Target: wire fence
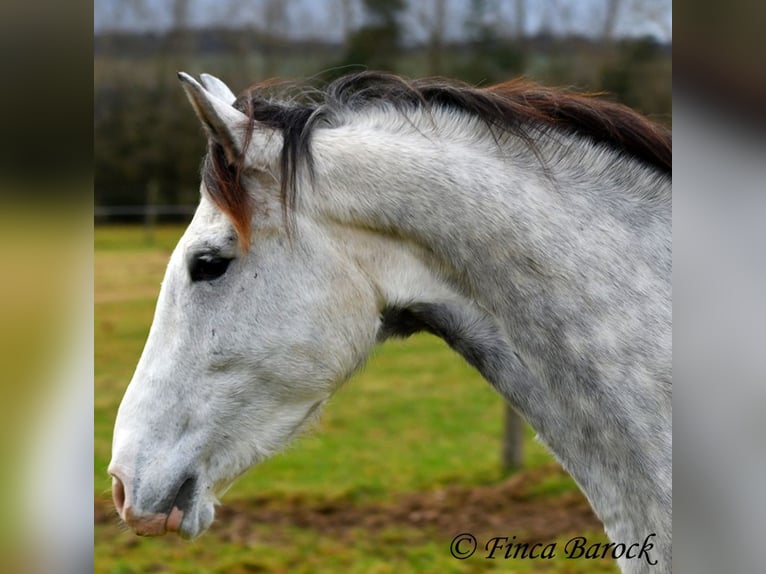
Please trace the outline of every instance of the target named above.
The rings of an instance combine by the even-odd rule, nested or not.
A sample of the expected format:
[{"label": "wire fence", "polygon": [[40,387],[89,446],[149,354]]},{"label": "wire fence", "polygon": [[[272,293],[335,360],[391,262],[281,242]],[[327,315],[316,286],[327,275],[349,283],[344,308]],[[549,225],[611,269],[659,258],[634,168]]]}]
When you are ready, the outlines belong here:
[{"label": "wire fence", "polygon": [[116,206],[94,206],[94,220],[96,224],[113,223],[117,222],[126,223],[136,223],[150,225],[160,222],[177,222],[190,220],[196,209],[197,205],[120,205]]}]

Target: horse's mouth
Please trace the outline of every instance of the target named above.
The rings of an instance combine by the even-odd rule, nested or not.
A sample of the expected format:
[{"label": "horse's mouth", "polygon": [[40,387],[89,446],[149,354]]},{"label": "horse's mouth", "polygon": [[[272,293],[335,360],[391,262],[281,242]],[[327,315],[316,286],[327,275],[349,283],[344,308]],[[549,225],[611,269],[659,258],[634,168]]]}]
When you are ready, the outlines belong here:
[{"label": "horse's mouth", "polygon": [[197,481],[193,478],[187,478],[182,484],[177,493],[170,508],[164,512],[148,512],[144,510],[136,510],[132,505],[122,508],[120,503],[125,500],[118,495],[122,492],[118,487],[115,499],[118,512],[129,528],[137,535],[155,537],[164,535],[168,533],[177,533],[181,538],[188,539],[196,538],[208,529],[214,519],[214,498],[206,494],[206,488],[199,492]]},{"label": "horse's mouth", "polygon": [[193,499],[184,511],[175,506],[173,508],[168,516],[166,527],[167,532],[176,532],[181,538],[189,540],[196,538],[205,532],[209,528],[213,521],[215,512],[213,501],[205,497],[198,497]]}]

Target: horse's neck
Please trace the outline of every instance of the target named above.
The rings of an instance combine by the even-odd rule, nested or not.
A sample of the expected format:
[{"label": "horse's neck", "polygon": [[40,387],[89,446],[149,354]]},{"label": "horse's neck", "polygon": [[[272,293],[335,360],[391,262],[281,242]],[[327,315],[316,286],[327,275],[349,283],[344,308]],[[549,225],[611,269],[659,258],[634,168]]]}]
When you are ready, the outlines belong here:
[{"label": "horse's neck", "polygon": [[[669,565],[671,479],[670,348],[669,215],[661,206],[641,208],[637,193],[619,202],[623,190],[613,189],[604,208],[585,186],[598,190],[617,186],[613,171],[603,170],[603,180],[583,181],[583,167],[573,163],[570,174],[560,168],[554,180],[541,174],[533,154],[519,154],[512,168],[487,146],[470,143],[424,145],[424,138],[413,135],[387,141],[349,131],[316,132],[316,193],[309,208],[342,225],[366,228],[395,238],[405,252],[412,243],[429,277],[443,278],[454,294],[453,305],[436,313],[437,317],[453,316],[442,330],[464,325],[457,349],[472,362],[493,385],[518,408],[584,490],[613,541],[631,544],[657,532],[655,558]],[[382,283],[394,281],[396,263],[371,252],[367,254]],[[412,301],[427,304],[428,289],[412,288]],[[607,160],[593,150],[593,156],[579,159],[597,165]],[[641,185],[641,174],[623,180],[632,186]],[[629,561],[623,567],[639,569],[644,562]],[[642,225],[641,233],[630,226]]]}]

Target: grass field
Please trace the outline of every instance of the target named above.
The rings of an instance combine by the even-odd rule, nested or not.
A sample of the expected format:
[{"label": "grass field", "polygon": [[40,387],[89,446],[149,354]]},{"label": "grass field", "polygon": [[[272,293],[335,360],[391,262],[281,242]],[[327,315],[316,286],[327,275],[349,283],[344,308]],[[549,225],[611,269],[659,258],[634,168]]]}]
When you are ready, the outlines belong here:
[{"label": "grass field", "polygon": [[516,536],[519,541],[563,541],[580,534],[595,542],[607,541],[575,486],[558,468],[529,431],[525,445],[525,470],[512,477],[503,477],[499,465],[502,400],[477,374],[439,340],[426,335],[384,344],[366,366],[331,400],[316,431],[296,442],[289,450],[246,473],[224,498],[220,517],[205,536],[190,543],[171,537],[152,539],[137,538],[121,526],[109,503],[110,482],[105,471],[109,459],[111,430],[116,410],[142,349],[167,259],[183,228],[158,227],[151,242],[140,227],[97,227],[95,233],[95,571],[102,573],[165,572],[350,572],[367,573],[523,571],[546,572],[617,572],[612,560],[566,560],[560,552],[554,560],[486,559],[482,549],[465,561],[450,556],[450,539],[459,532],[472,531],[481,542],[492,536]]}]

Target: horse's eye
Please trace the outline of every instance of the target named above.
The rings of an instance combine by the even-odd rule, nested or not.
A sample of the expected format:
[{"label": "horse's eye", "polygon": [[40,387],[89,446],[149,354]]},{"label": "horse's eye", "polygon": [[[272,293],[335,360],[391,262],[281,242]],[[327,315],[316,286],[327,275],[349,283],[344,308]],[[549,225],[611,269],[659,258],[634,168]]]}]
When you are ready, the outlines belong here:
[{"label": "horse's eye", "polygon": [[229,258],[219,257],[207,254],[203,254],[193,258],[190,265],[190,274],[192,282],[201,281],[208,281],[216,279],[223,275],[226,271],[232,259]]}]

